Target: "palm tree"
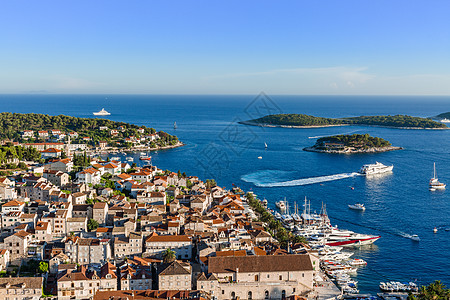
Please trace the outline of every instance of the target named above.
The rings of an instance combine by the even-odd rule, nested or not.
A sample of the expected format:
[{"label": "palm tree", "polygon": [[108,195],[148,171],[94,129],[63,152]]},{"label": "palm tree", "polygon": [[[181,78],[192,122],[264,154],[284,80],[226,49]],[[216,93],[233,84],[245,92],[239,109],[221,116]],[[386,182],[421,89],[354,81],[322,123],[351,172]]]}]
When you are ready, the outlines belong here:
[{"label": "palm tree", "polygon": [[450,290],[446,288],[447,287],[438,280],[432,283],[431,283],[427,286],[423,286],[420,288],[419,293],[415,296],[411,294],[408,296],[408,300],[417,300],[415,299],[424,300],[431,300],[450,299]]},{"label": "palm tree", "polygon": [[163,262],[165,263],[169,263],[174,261],[176,257],[176,255],[175,251],[174,251],[169,248],[164,251],[162,257],[163,255]]}]

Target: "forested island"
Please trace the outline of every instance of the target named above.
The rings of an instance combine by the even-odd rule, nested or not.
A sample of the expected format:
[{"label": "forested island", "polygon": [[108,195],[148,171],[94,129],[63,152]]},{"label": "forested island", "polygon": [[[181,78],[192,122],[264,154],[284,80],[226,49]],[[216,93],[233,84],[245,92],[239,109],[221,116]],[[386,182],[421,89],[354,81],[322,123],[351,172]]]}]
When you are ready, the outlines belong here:
[{"label": "forested island", "polygon": [[450,119],[450,112],[445,112],[447,113],[442,113],[436,116],[437,118],[442,119]]},{"label": "forested island", "polygon": [[66,140],[70,137],[72,143],[85,143],[95,145],[100,141],[104,141],[111,145],[132,146],[133,142],[139,141],[144,137],[149,137],[156,134],[159,137],[152,140],[152,148],[164,147],[177,145],[179,142],[177,137],[161,131],[158,132],[153,128],[121,122],[112,121],[107,119],[91,118],[83,118],[61,115],[54,116],[43,114],[25,114],[4,112],[0,114],[0,140],[6,140],[31,143],[36,142],[42,142],[50,140],[55,141],[62,141]]},{"label": "forested island", "polygon": [[268,127],[284,127],[299,128],[322,127],[332,126],[357,125],[380,126],[407,129],[449,129],[445,124],[435,121],[430,118],[413,117],[408,115],[366,116],[342,118],[324,118],[301,114],[276,114],[274,115],[269,115],[256,119],[240,122],[241,124]]},{"label": "forested island", "polygon": [[368,134],[355,134],[351,135],[339,135],[319,138],[314,146],[304,148],[303,150],[307,151],[329,153],[343,153],[347,154],[356,153],[373,153],[390,151],[403,149],[400,147],[395,147],[388,141],[378,137],[373,137]]}]

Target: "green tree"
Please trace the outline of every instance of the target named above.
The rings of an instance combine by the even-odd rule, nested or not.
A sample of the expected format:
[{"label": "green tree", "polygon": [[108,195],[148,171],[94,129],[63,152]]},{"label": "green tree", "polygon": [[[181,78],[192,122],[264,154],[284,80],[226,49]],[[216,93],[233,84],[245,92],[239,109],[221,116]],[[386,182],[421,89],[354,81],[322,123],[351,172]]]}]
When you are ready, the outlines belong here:
[{"label": "green tree", "polygon": [[38,268],[38,272],[41,273],[47,273],[49,268],[49,266],[47,262],[42,261],[40,262],[39,263]]},{"label": "green tree", "polygon": [[414,295],[410,294],[407,299],[410,300],[446,300],[450,299],[450,290],[446,288],[445,284],[440,283],[442,282],[438,280],[432,283],[431,283],[427,286],[422,286],[419,291],[418,295]]},{"label": "green tree", "polygon": [[176,255],[175,251],[174,251],[169,248],[165,250],[162,255],[163,257],[163,262],[165,263],[169,263],[174,261],[176,257]]},{"label": "green tree", "polygon": [[89,219],[87,225],[87,227],[88,231],[92,231],[97,229],[99,227],[99,223],[95,220],[93,219]]}]

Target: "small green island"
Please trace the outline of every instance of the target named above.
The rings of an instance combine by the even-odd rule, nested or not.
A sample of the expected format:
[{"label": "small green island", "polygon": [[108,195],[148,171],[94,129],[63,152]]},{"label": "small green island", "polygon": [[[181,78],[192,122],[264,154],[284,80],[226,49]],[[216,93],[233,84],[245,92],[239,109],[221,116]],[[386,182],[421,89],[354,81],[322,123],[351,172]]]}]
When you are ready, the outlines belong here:
[{"label": "small green island", "polygon": [[407,115],[365,116],[342,118],[325,118],[302,114],[277,114],[273,115],[269,115],[256,119],[239,122],[241,124],[266,127],[306,128],[325,127],[334,126],[357,125],[375,126],[408,129],[450,129],[445,124],[435,121],[430,118],[413,117]]},{"label": "small green island", "polygon": [[347,154],[360,153],[374,153],[391,151],[404,149],[400,147],[395,147],[388,141],[378,137],[373,137],[368,134],[354,134],[352,135],[339,135],[320,138],[317,140],[315,145],[311,147],[307,147],[303,149],[305,151],[327,153]]}]

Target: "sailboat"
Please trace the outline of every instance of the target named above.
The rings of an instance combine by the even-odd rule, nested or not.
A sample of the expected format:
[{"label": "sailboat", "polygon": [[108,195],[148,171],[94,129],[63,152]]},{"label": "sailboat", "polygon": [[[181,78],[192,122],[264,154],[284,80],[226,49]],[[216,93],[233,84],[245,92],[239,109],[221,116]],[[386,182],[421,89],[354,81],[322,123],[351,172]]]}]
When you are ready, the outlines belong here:
[{"label": "sailboat", "polygon": [[269,148],[268,147],[267,143],[265,141],[264,146],[265,144],[265,149]]},{"label": "sailboat", "polygon": [[446,188],[446,184],[439,182],[436,173],[436,169],[435,164],[434,162],[434,167],[433,178],[430,179],[429,185],[429,189],[432,191],[439,190],[443,190]]},{"label": "sailboat", "polygon": [[173,127],[174,125],[174,129],[177,129],[177,125],[175,121]]}]

